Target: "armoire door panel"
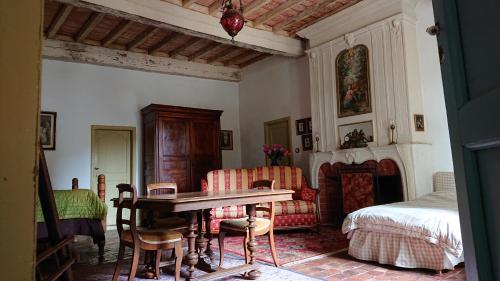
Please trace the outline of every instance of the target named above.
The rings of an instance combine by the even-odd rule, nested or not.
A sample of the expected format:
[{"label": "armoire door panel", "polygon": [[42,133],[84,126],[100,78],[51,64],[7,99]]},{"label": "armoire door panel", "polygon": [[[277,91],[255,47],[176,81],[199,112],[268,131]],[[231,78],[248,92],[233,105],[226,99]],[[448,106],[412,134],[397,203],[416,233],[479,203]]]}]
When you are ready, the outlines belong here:
[{"label": "armoire door panel", "polygon": [[192,139],[191,137],[192,148],[192,155],[213,155],[218,149],[218,137],[213,133],[218,131],[218,123],[211,121],[198,121],[196,120],[191,123],[191,131]]},{"label": "armoire door panel", "polygon": [[174,182],[177,184],[178,192],[186,192],[189,188],[190,180],[189,163],[189,159],[186,157],[163,157],[161,162],[161,166],[159,176],[159,182]]},{"label": "armoire door panel", "polygon": [[160,142],[161,151],[163,156],[182,155],[187,155],[189,152],[189,121],[181,119],[166,118],[162,118],[160,121],[160,136],[161,144]]}]

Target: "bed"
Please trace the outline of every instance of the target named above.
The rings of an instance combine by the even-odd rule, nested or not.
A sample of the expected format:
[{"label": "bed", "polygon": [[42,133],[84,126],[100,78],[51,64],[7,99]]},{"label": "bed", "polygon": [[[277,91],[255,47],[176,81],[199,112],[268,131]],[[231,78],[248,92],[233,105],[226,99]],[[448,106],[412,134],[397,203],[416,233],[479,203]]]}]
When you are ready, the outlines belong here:
[{"label": "bed", "polygon": [[434,192],[411,201],[369,207],[358,210],[349,214],[343,222],[342,231],[347,234],[350,240],[349,247],[349,255],[362,260],[376,261],[382,264],[391,264],[399,267],[412,268],[425,268],[435,270],[439,272],[444,269],[453,269],[455,265],[464,261],[463,251],[453,173],[447,172],[439,172],[434,175]]},{"label": "bed", "polygon": [[[84,235],[92,237],[94,243],[98,245],[99,250],[98,253],[101,258],[104,253],[107,207],[104,202],[105,186],[105,179],[103,175],[99,175],[98,180],[98,195],[88,189],[78,189],[78,181],[75,177],[72,181],[72,190],[53,190],[59,218],[59,227],[63,235]],[[47,237],[47,230],[40,204],[37,200],[36,210],[37,232],[37,238],[38,242],[43,244]]]}]

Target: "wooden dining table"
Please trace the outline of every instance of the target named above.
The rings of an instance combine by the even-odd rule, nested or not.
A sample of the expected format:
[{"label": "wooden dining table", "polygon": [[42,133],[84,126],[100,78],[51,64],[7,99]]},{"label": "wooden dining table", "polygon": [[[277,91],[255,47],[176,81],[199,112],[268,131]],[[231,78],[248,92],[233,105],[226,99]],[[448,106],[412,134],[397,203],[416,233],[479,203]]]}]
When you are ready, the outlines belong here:
[{"label": "wooden dining table", "polygon": [[[255,254],[257,243],[255,239],[255,227],[256,205],[261,203],[292,200],[293,190],[287,190],[253,189],[251,190],[223,190],[215,192],[193,192],[144,196],[138,197],[136,204],[136,209],[150,210],[162,212],[185,213],[187,217],[188,227],[188,233],[186,237],[188,241],[188,251],[185,259],[188,266],[188,276],[187,280],[213,280],[243,272],[248,279],[257,279],[261,274],[256,263],[256,259]],[[247,244],[250,258],[249,263],[239,266],[231,268],[214,268],[208,264],[201,265],[198,261],[202,258],[213,255],[211,248],[212,235],[210,231],[211,209],[226,206],[233,206],[236,205],[246,205],[246,212],[248,216],[248,222],[249,240]],[[195,267],[209,273],[203,275],[194,277]],[[205,233],[203,236],[202,227],[202,222],[198,219],[202,217],[205,225]],[[115,207],[117,207],[118,202],[116,198],[112,200]],[[124,204],[130,204],[131,200],[125,200]],[[207,263],[205,259],[201,259],[203,263]]]}]

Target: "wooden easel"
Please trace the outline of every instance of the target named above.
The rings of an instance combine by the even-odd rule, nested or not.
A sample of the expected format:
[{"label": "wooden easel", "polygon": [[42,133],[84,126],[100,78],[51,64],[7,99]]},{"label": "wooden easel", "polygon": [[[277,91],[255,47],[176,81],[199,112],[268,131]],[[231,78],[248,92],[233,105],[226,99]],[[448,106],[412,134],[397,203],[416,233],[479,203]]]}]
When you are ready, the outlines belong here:
[{"label": "wooden easel", "polygon": [[[50,247],[49,248],[38,254],[36,259],[37,273],[38,280],[51,281],[57,280],[70,281],[75,280],[72,272],[71,267],[77,260],[76,255],[73,255],[67,246],[73,241],[73,236],[65,237],[61,234],[58,222],[59,220],[51,183],[43,149],[40,147],[39,160],[39,165],[38,194],[47,230]],[[55,262],[55,271],[49,276],[41,276],[39,269],[40,263],[52,256],[54,256]]]}]

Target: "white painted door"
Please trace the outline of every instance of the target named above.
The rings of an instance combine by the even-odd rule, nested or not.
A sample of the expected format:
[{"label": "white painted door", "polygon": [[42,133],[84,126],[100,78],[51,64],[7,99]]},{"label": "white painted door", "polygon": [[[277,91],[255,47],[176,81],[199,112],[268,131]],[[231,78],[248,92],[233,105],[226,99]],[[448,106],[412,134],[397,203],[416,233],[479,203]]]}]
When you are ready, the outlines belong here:
[{"label": "white painted door", "polygon": [[499,206],[500,198],[499,186],[500,172],[500,37],[498,36],[500,28],[500,1],[496,0],[473,1],[467,0],[433,0],[436,21],[439,25],[438,43],[441,49],[443,83],[445,95],[453,157],[465,258],[465,265],[468,280],[500,280],[500,210]]},{"label": "white painted door", "polygon": [[131,183],[131,153],[132,149],[131,131],[127,130],[101,129],[96,129],[93,133],[92,167],[93,175],[93,189],[97,191],[97,176],[102,173],[106,178],[106,186],[105,201],[108,206],[107,225],[116,225],[116,209],[112,205],[111,199],[118,197],[118,192],[116,185],[120,183]]}]

